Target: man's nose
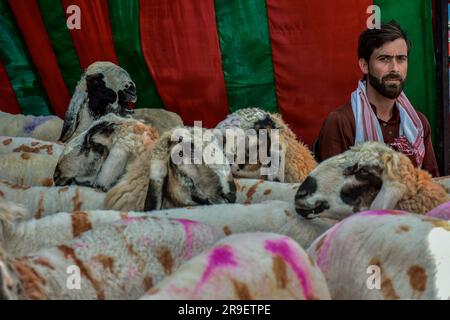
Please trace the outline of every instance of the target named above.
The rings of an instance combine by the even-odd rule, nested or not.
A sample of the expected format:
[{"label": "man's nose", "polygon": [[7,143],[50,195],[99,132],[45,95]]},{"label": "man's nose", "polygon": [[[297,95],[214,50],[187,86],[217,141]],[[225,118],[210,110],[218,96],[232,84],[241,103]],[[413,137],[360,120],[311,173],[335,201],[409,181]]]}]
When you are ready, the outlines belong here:
[{"label": "man's nose", "polygon": [[390,69],[389,71],[393,73],[399,73],[400,69],[399,63],[395,60],[397,59],[392,59],[390,65]]}]

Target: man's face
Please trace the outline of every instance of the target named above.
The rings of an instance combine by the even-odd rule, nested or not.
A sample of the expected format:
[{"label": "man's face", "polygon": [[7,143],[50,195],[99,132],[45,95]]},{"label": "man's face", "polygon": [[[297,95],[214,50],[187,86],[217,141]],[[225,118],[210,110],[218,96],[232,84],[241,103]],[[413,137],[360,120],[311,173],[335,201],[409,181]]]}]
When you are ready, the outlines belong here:
[{"label": "man's face", "polygon": [[394,99],[398,97],[402,91],[407,74],[408,58],[408,52],[407,45],[404,39],[397,39],[393,41],[385,43],[383,46],[374,50],[370,58],[367,68],[367,74],[370,85],[380,94],[385,97],[390,99]]}]

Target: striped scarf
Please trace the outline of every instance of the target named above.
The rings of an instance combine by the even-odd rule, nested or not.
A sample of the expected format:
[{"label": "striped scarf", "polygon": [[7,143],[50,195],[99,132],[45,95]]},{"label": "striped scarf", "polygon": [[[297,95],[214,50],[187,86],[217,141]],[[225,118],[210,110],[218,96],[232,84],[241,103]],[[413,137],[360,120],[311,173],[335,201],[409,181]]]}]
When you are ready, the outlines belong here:
[{"label": "striped scarf", "polygon": [[[410,158],[417,167],[421,167],[425,153],[423,125],[414,108],[409,101],[403,91],[396,99],[396,105],[399,111],[400,117],[400,132],[399,137],[391,145],[392,148],[405,154]],[[355,142],[374,141],[384,142],[382,132],[376,115],[371,108],[366,91],[366,81],[359,81],[357,89],[352,93],[351,100],[352,108],[355,119],[356,132],[355,133]]]}]

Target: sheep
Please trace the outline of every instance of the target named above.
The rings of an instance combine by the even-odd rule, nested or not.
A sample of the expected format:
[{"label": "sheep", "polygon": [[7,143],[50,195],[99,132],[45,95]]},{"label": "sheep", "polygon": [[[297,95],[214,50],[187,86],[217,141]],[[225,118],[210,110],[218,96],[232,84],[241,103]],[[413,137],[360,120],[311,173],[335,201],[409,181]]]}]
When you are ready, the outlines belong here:
[{"label": "sheep", "polygon": [[307,218],[313,218],[319,215],[337,220],[341,220],[354,213],[370,209],[398,209],[419,214],[424,214],[437,206],[450,200],[450,196],[446,192],[441,184],[434,182],[428,172],[414,167],[409,158],[401,153],[394,150],[382,143],[376,142],[366,142],[357,145],[339,155],[328,159],[320,164],[307,178],[298,189],[295,200],[297,212]]},{"label": "sheep", "polygon": [[15,152],[32,153],[37,154],[52,155],[56,155],[58,158],[64,147],[61,143],[55,142],[50,142],[28,137],[20,137],[0,136],[0,155],[5,154],[9,154]]},{"label": "sheep", "polygon": [[184,126],[183,122],[180,116],[177,114],[164,109],[154,108],[139,108],[141,109],[136,109],[130,114],[132,118],[140,121],[157,129],[160,135],[174,128]]},{"label": "sheep", "polygon": [[29,186],[10,183],[9,181],[0,180],[0,195],[6,200],[20,205],[26,208],[30,214],[28,218],[34,218],[38,219],[48,215],[60,212],[69,212],[83,210],[91,210],[100,208],[104,208],[104,203],[106,195],[102,190],[79,186],[49,187]]},{"label": "sheep", "polygon": [[219,241],[211,248],[182,265],[177,271],[160,282],[140,299],[144,300],[259,300],[263,299],[330,300],[330,294],[324,276],[316,264],[298,244],[288,237],[272,233],[246,233],[248,234],[233,235]]},{"label": "sheep", "polygon": [[27,152],[13,152],[8,154],[0,154],[0,179],[7,180],[14,184],[17,184],[31,186],[53,186],[53,174],[57,164],[58,156],[55,152],[53,155],[31,153]]},{"label": "sheep", "polygon": [[63,120],[56,116],[35,116],[15,115],[0,111],[0,136],[23,137],[30,137],[47,141],[57,141],[63,126]]},{"label": "sheep", "polygon": [[[145,210],[201,204],[234,202],[235,188],[229,166],[226,162],[214,162],[215,158],[208,152],[220,157],[220,149],[215,138],[204,129],[183,127],[173,129],[162,135],[154,148],[155,139],[158,134],[154,128],[147,126],[136,120],[121,118],[111,113],[91,124],[90,128],[70,141],[66,146],[55,170],[54,180],[56,185],[77,184],[101,189],[106,192],[105,208],[119,210]],[[186,146],[191,149],[191,141],[194,146],[201,146],[200,164],[196,163],[197,153],[194,149],[186,151],[186,156],[173,156],[173,153],[182,154]],[[180,158],[180,163],[175,163],[174,159]],[[193,164],[189,164],[184,160],[192,160]],[[184,142],[175,140],[185,138]]]},{"label": "sheep", "polygon": [[[317,165],[316,161],[307,146],[300,142],[292,131],[279,114],[273,114],[257,108],[248,108],[246,109],[241,109],[230,115],[215,127],[223,131],[223,135],[231,135],[233,141],[235,139],[232,135],[239,135],[240,131],[235,129],[250,130],[256,130],[258,141],[251,142],[250,136],[247,138],[250,140],[246,147],[246,156],[250,157],[252,146],[255,152],[259,148],[267,149],[267,155],[274,151],[270,159],[273,160],[273,156],[279,157],[280,162],[277,173],[268,176],[262,175],[261,169],[268,165],[261,163],[261,155],[255,164],[251,163],[247,157],[245,164],[233,163],[233,176],[241,178],[265,178],[282,182],[302,182],[306,177]],[[267,130],[270,147],[263,146],[261,138],[261,130]],[[279,132],[279,145],[270,139],[271,135]],[[227,152],[238,154],[234,147],[229,146],[233,150],[227,150]],[[228,136],[225,141],[230,145]],[[272,167],[275,161],[269,163]],[[252,145],[256,142],[257,146]]]},{"label": "sheep", "polygon": [[0,136],[0,179],[6,179],[13,183],[37,186],[49,186],[53,185],[53,175],[59,156],[65,146],[55,142],[48,142],[28,137],[12,137]]},{"label": "sheep", "polygon": [[[210,204],[231,203],[235,202],[236,192],[234,183],[229,164],[225,161],[218,142],[210,131],[205,129],[188,127],[183,127],[170,130],[162,135],[157,145],[152,151],[150,156],[130,164],[126,174],[107,194],[104,207],[116,210],[142,210],[149,211],[157,209]],[[196,151],[198,145],[200,153]]]},{"label": "sheep", "polygon": [[42,217],[38,219],[25,219],[20,215],[16,218],[10,215],[8,221],[0,232],[3,236],[2,241],[7,252],[14,256],[23,256],[43,248],[51,247],[59,243],[78,237],[87,231],[96,229],[106,225],[120,221],[138,219],[142,217],[154,217],[192,220],[211,225],[218,229],[223,231],[224,235],[247,232],[255,232],[259,231],[279,233],[290,237],[306,248],[319,236],[332,226],[331,224],[320,219],[306,220],[296,215],[292,204],[279,201],[269,201],[264,203],[251,205],[227,204],[182,208],[145,212],[131,212],[104,210],[80,211],[67,213],[63,212]]},{"label": "sheep", "polygon": [[315,241],[307,251],[315,260],[325,276],[333,299],[450,299],[450,294],[449,280],[450,276],[450,247],[446,244],[450,243],[450,223],[446,221],[400,211],[389,210],[363,212],[346,219],[333,227]]},{"label": "sheep", "polygon": [[249,204],[259,203],[270,200],[279,200],[291,203],[294,203],[296,191],[298,190],[300,183],[282,183],[263,180],[245,179],[235,179],[236,191],[236,203]]},{"label": "sheep", "polygon": [[[223,236],[219,231],[207,225],[185,220],[176,220],[143,217],[133,220],[122,221],[86,233],[70,242],[63,242],[54,247],[38,251],[23,257],[9,257],[6,251],[0,257],[0,297],[15,299],[137,299],[164,278],[172,273],[183,263],[212,245]],[[77,280],[76,275],[82,277]]]},{"label": "sheep", "polygon": [[64,123],[59,140],[65,143],[85,130],[96,120],[109,113],[111,113],[121,116],[125,116],[131,113],[131,109],[134,105],[137,99],[136,94],[136,87],[130,76],[125,70],[111,62],[98,61],[90,65],[83,74],[79,82],[76,87],[65,115]]},{"label": "sheep", "polygon": [[108,191],[124,174],[133,163],[143,161],[141,157],[147,157],[155,146],[159,136],[155,129],[136,120],[120,117],[112,113],[106,115],[95,121],[83,132],[75,137],[67,143],[58,161],[54,174],[55,185],[60,186],[74,184],[98,188]]},{"label": "sheep", "polygon": [[426,216],[437,218],[445,220],[450,220],[450,202],[447,202],[443,204],[426,213]]},{"label": "sheep", "polygon": [[[120,210],[113,207],[117,206],[113,201],[106,205],[105,200],[108,194],[101,190],[88,187],[78,186],[58,186],[46,187],[21,185],[0,180],[0,193],[4,195],[6,199],[22,205],[28,209],[33,217],[38,218],[60,212],[70,212],[80,210],[106,210],[111,209]],[[294,204],[295,193],[299,184],[280,183],[262,180],[242,179],[235,179],[234,183],[236,187],[236,203],[245,204],[255,204],[270,200],[280,200]],[[126,211],[142,211],[143,204],[135,203],[134,207],[130,204]],[[130,190],[131,194],[136,191]]]}]

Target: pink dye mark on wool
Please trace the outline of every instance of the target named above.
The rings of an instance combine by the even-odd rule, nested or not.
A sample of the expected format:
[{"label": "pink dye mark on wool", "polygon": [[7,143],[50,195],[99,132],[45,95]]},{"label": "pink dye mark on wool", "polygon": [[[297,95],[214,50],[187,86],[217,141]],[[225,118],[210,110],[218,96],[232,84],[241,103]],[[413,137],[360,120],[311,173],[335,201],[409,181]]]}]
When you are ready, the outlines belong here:
[{"label": "pink dye mark on wool", "polygon": [[211,276],[214,271],[220,268],[225,268],[234,267],[238,265],[238,264],[233,253],[233,249],[227,245],[214,248],[209,254],[207,258],[207,265],[203,273],[200,282],[196,286],[194,290],[194,296],[208,280]]},{"label": "pink dye mark on wool", "polygon": [[407,213],[403,211],[397,210],[373,210],[369,211],[366,211],[358,214],[355,216],[377,216],[396,215],[406,215]]},{"label": "pink dye mark on wool", "polygon": [[80,243],[75,242],[77,243],[72,243],[71,246],[74,250],[75,249],[84,248],[85,246],[85,244],[80,242]]},{"label": "pink dye mark on wool", "polygon": [[128,265],[126,273],[126,277],[129,279],[139,277],[137,276],[141,276],[141,274],[137,268],[136,266],[132,265]]},{"label": "pink dye mark on wool", "polygon": [[141,237],[140,242],[142,246],[149,246],[151,242],[151,240],[149,236],[145,235]]},{"label": "pink dye mark on wool", "polygon": [[189,220],[183,219],[176,219],[176,221],[177,221],[183,225],[185,231],[186,237],[186,248],[184,253],[183,256],[184,259],[191,259],[193,255],[193,237],[190,229],[192,225],[196,225],[198,223],[197,222]]},{"label": "pink dye mark on wool", "polygon": [[447,202],[435,208],[427,213],[426,212],[426,216],[433,217],[445,220],[450,220],[450,202]]},{"label": "pink dye mark on wool", "polygon": [[302,258],[295,254],[295,250],[290,246],[288,238],[283,237],[279,239],[273,240],[269,240],[265,241],[265,250],[281,257],[290,267],[293,270],[303,289],[303,293],[306,299],[313,299],[312,290],[309,277],[305,267],[302,266],[301,259]]},{"label": "pink dye mark on wool", "polygon": [[122,217],[120,221],[120,222],[124,224],[128,224],[136,221],[139,222],[143,221],[144,219],[145,221],[145,217],[130,217],[126,216],[128,217]]},{"label": "pink dye mark on wool", "polygon": [[330,229],[325,236],[324,242],[320,250],[319,256],[317,259],[317,264],[322,271],[323,266],[325,263],[331,243],[331,241],[334,237],[337,231],[342,224],[343,222],[337,224]]}]

